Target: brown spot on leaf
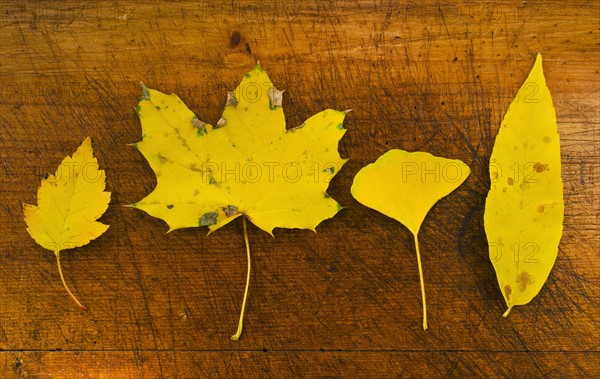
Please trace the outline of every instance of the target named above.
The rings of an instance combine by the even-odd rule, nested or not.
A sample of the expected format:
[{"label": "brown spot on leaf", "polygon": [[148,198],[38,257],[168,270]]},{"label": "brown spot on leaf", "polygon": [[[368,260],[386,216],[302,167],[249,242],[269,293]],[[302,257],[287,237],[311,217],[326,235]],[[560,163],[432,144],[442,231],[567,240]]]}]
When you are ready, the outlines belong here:
[{"label": "brown spot on leaf", "polygon": [[544,172],[542,171],[548,170],[548,166],[547,164],[543,164],[539,162],[536,162],[534,165],[534,170],[539,173]]},{"label": "brown spot on leaf", "polygon": [[282,105],[282,101],[283,97],[282,95],[284,91],[282,90],[278,90],[274,87],[272,87],[268,90],[268,94],[270,101],[270,108],[273,109],[276,107],[281,107]]},{"label": "brown spot on leaf", "polygon": [[167,158],[166,158],[160,154],[157,154],[156,157],[158,160],[160,164],[165,164],[167,162]]},{"label": "brown spot on leaf", "polygon": [[233,48],[237,46],[241,41],[241,35],[239,31],[233,31],[230,37],[230,47]]},{"label": "brown spot on leaf", "polygon": [[225,209],[224,207],[223,210],[225,214],[228,218],[233,216],[239,213],[238,208],[232,205],[228,205]]},{"label": "brown spot on leaf", "polygon": [[545,143],[549,143],[551,142],[551,138],[548,136],[544,136],[543,141]]},{"label": "brown spot on leaf", "polygon": [[519,285],[519,290],[524,291],[527,286],[532,283],[532,279],[530,274],[528,272],[524,271],[518,275],[516,280]]},{"label": "brown spot on leaf", "polygon": [[502,192],[505,193],[507,192],[507,187],[503,187]]},{"label": "brown spot on leaf", "polygon": [[199,225],[202,226],[209,226],[213,225],[217,223],[218,213],[216,212],[210,212],[203,214],[199,221]]},{"label": "brown spot on leaf", "polygon": [[506,299],[509,300],[510,296],[512,293],[512,287],[509,285],[505,285],[504,287],[504,291]]},{"label": "brown spot on leaf", "polygon": [[495,171],[491,173],[491,177],[493,180],[498,179],[498,172]]},{"label": "brown spot on leaf", "polygon": [[508,185],[511,185],[511,187],[514,183],[514,179],[512,177],[508,177],[507,180]]},{"label": "brown spot on leaf", "polygon": [[545,207],[542,203],[542,205],[539,205],[537,209],[537,210],[539,213],[543,213],[545,211]]}]

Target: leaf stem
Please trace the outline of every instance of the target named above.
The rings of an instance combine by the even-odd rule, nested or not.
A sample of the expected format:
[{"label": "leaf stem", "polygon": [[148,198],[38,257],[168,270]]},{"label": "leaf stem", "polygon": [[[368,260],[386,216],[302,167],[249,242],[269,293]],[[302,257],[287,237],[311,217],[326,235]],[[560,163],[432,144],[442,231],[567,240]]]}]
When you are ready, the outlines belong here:
[{"label": "leaf stem", "polygon": [[55,254],[57,259],[57,263],[58,269],[62,283],[64,287],[70,296],[82,310],[86,311],[88,310],[85,306],[81,304],[77,298],[72,293],[67,285],[62,272],[60,261],[60,250],[55,250]]},{"label": "leaf stem", "polygon": [[235,335],[231,336],[231,340],[237,341],[240,337],[242,333],[243,325],[243,321],[248,292],[249,286],[251,267],[251,261],[250,248],[247,230],[247,224],[246,217],[243,217],[243,230],[246,248],[247,256],[247,274],[245,290],[242,305],[237,331]]},{"label": "leaf stem", "polygon": [[420,254],[417,234],[414,234],[414,239],[415,243],[416,251],[418,266],[420,281],[422,297],[423,309],[423,330],[427,330],[428,326],[427,325],[427,320],[426,299],[423,274]]},{"label": "leaf stem", "polygon": [[510,306],[509,306],[505,313],[504,312],[503,316],[505,319],[509,314],[512,309],[512,305]]}]

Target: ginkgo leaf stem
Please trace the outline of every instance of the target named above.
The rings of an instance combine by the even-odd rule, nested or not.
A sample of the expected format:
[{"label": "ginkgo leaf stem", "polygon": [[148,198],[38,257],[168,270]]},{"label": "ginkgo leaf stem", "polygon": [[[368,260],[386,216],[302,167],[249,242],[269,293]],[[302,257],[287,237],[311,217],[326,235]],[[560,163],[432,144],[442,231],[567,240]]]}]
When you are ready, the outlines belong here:
[{"label": "ginkgo leaf stem", "polygon": [[427,325],[427,320],[426,299],[423,274],[420,254],[417,234],[414,234],[414,239],[415,243],[416,251],[418,266],[420,281],[422,297],[423,309],[423,330],[427,330],[428,326]]},{"label": "ginkgo leaf stem", "polygon": [[504,318],[506,318],[509,314],[512,309],[512,305],[510,306],[509,307],[503,315]]},{"label": "ginkgo leaf stem", "polygon": [[57,260],[57,264],[60,277],[63,285],[66,290],[70,296],[82,310],[86,311],[88,310],[85,306],[81,304],[77,298],[72,293],[67,285],[62,272],[60,261],[60,251],[56,249],[55,253]]},{"label": "ginkgo leaf stem", "polygon": [[245,290],[243,299],[239,321],[237,331],[231,338],[232,340],[237,341],[240,337],[242,333],[243,325],[243,321],[248,292],[249,286],[250,277],[251,269],[251,261],[250,248],[247,230],[247,226],[246,217],[242,217],[243,219],[243,230],[246,248],[247,256],[247,274]]}]

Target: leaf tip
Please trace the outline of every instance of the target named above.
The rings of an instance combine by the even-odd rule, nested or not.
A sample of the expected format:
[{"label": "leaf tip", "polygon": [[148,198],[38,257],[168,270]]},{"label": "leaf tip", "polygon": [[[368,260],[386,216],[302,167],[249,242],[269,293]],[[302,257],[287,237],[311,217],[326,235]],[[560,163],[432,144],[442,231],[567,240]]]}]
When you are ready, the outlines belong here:
[{"label": "leaf tip", "polygon": [[336,214],[342,210],[346,208],[340,204],[336,202]]},{"label": "leaf tip", "polygon": [[228,106],[235,106],[239,103],[238,102],[234,94],[234,92],[227,92],[226,108]]},{"label": "leaf tip", "polygon": [[143,82],[140,82],[141,88],[142,88],[142,92],[141,99],[144,100],[150,100],[150,95],[148,87],[147,88]]},{"label": "leaf tip", "polygon": [[216,124],[214,128],[215,129],[221,128],[222,127],[226,125],[227,121],[224,117],[221,117]]}]

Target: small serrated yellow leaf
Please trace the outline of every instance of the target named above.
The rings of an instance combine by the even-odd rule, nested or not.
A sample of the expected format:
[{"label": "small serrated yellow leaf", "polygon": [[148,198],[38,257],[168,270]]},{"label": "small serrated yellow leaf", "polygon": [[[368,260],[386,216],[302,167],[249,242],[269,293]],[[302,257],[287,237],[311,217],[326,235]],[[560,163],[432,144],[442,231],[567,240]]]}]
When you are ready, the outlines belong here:
[{"label": "small serrated yellow leaf", "polygon": [[37,193],[38,205],[24,204],[24,216],[29,234],[43,248],[53,251],[56,255],[60,275],[66,290],[81,307],[85,309],[72,294],[66,285],[60,265],[60,252],[64,250],[79,247],[85,245],[105,232],[109,226],[96,221],[107,209],[110,199],[110,192],[105,192],[105,174],[103,170],[99,170],[97,160],[93,155],[91,140],[87,137],[72,156],[65,157],[54,175],[49,175],[43,179]]},{"label": "small serrated yellow leaf", "polygon": [[557,129],[555,111],[542,69],[542,57],[538,53],[534,66],[515,99],[511,104],[502,122],[490,159],[490,169],[491,187],[487,197],[484,218],[485,229],[490,251],[490,257],[495,269],[499,285],[508,308],[504,315],[506,317],[513,306],[527,304],[538,294],[548,277],[557,256],[563,226],[564,208],[559,135]]},{"label": "small serrated yellow leaf", "polygon": [[470,174],[471,170],[466,164],[459,160],[453,160],[435,156],[425,152],[408,152],[403,150],[395,149],[387,152],[378,158],[376,162],[361,169],[355,176],[351,191],[355,199],[364,205],[380,212],[398,221],[404,225],[413,233],[415,244],[421,287],[423,306],[423,329],[427,329],[426,302],[418,239],[418,233],[422,223],[430,209],[441,199],[453,191],[465,181]]}]

